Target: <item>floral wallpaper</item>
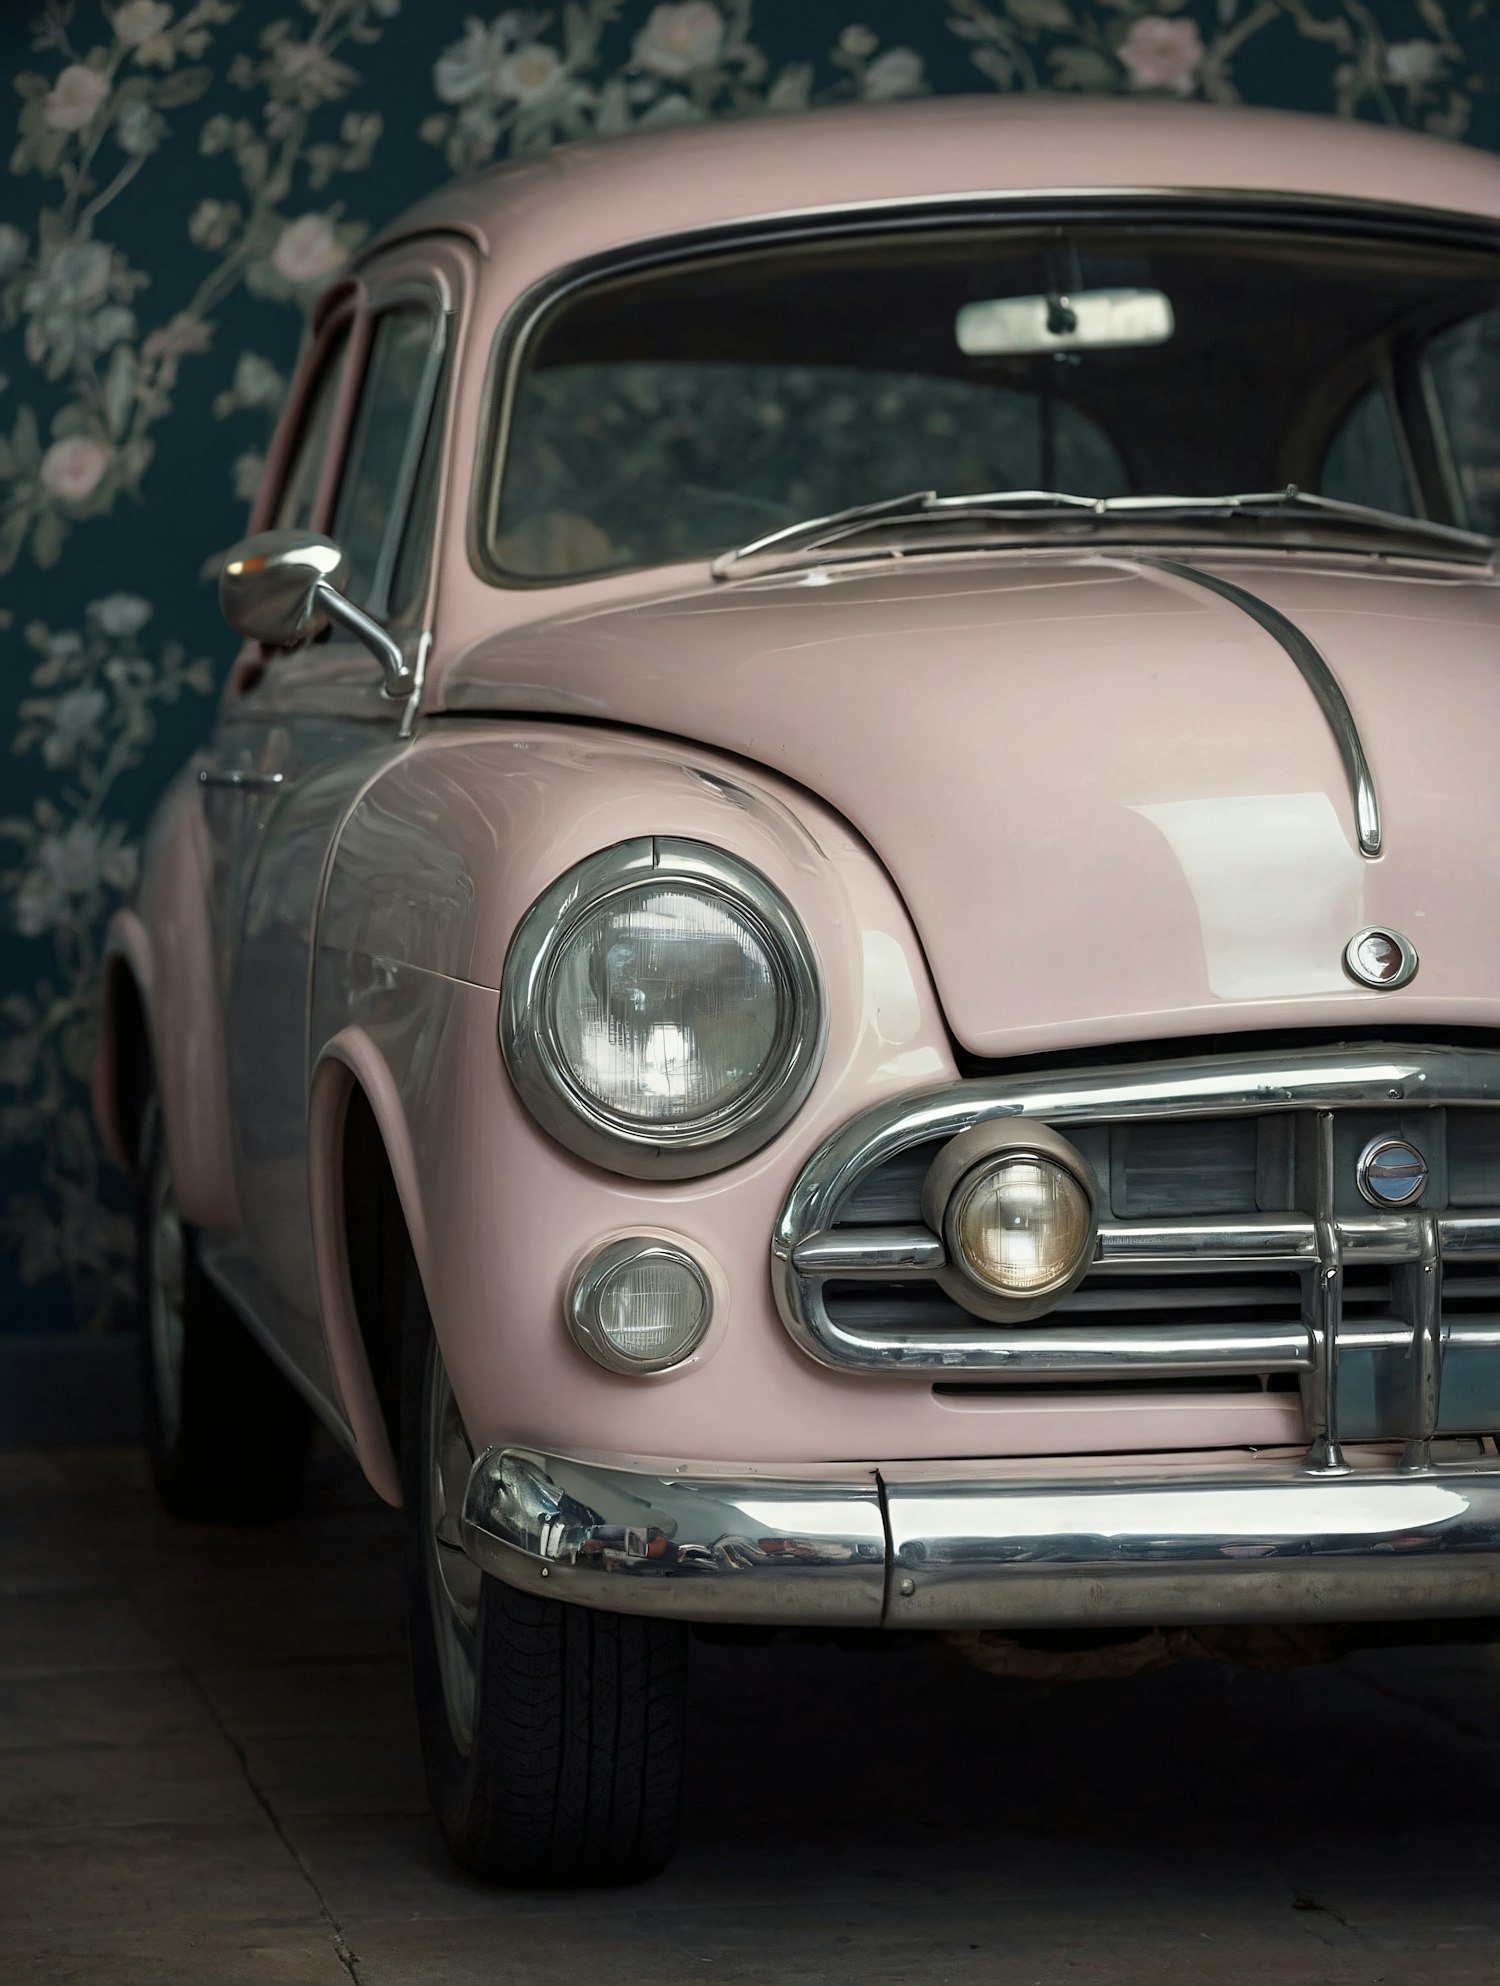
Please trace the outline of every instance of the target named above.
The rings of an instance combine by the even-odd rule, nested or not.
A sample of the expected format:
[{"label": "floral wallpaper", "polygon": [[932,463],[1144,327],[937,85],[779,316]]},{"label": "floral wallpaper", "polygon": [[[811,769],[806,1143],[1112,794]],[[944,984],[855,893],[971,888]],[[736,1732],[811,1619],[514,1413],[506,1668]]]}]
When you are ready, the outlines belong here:
[{"label": "floral wallpaper", "polygon": [[103,924],[136,882],[139,836],[154,792],[205,732],[230,643],[218,622],[206,568],[238,532],[298,344],[304,307],[371,229],[446,176],[570,140],[717,117],[770,115],[849,100],[974,91],[1119,93],[1269,103],[1416,128],[1459,142],[1500,146],[1500,31],[1488,0],[659,0],[582,0],[498,11],[464,0],[8,0],[0,35],[13,121],[0,222],[0,687],[6,716],[0,811],[0,1330],[106,1329],[127,1314],[131,1233],[127,1202],[94,1147],[84,1089]]}]

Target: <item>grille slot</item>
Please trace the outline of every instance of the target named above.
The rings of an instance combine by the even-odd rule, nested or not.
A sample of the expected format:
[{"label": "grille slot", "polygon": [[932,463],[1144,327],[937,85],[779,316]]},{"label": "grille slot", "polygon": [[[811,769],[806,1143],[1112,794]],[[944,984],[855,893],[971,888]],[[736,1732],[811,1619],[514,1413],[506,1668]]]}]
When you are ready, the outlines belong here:
[{"label": "grille slot", "polygon": [[1500,1111],[1471,1109],[1447,1111],[1446,1133],[1448,1203],[1456,1207],[1480,1207],[1500,1205]]},{"label": "grille slot", "polygon": [[1257,1119],[1208,1119],[1129,1123],[1112,1126],[1109,1147],[1109,1192],[1114,1214],[1124,1219],[1256,1212],[1260,1135]]}]

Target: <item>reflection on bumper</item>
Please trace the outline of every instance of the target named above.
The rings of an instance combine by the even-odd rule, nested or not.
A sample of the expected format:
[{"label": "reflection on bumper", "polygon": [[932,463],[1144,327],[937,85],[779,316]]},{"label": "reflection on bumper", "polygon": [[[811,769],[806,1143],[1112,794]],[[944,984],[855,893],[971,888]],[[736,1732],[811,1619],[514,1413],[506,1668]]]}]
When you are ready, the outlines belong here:
[{"label": "reflection on bumper", "polygon": [[1381,1467],[1330,1479],[1283,1468],[1217,1476],[1038,1482],[940,1475],[929,1469],[839,1469],[818,1480],[766,1469],[653,1469],[493,1447],[474,1464],[464,1510],[464,1544],[477,1564],[516,1587],[614,1611],[726,1622],[942,1629],[1500,1616],[1500,1463],[1479,1463],[1409,1475]]},{"label": "reflection on bumper", "polygon": [[516,1449],[490,1449],[474,1465],[465,1502],[463,1532],[466,1548],[477,1563],[514,1586],[612,1610],[715,1621],[877,1626],[881,1621],[888,1547],[875,1471],[846,1471],[842,1480],[798,1481],[776,1472],[683,1470],[666,1476],[607,1463],[575,1461]]}]

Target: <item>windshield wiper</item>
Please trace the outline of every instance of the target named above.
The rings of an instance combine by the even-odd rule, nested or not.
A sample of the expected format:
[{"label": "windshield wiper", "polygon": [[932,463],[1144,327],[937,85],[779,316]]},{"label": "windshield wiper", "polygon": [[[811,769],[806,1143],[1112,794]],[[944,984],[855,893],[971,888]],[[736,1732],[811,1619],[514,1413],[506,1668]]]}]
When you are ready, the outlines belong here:
[{"label": "windshield wiper", "polygon": [[[779,529],[721,556],[713,565],[715,576],[725,578],[798,565],[887,556],[908,551],[965,549],[978,544],[1024,542],[1070,525],[1075,535],[1109,526],[1170,526],[1177,518],[1279,520],[1295,517],[1309,525],[1343,526],[1377,538],[1394,535],[1412,543],[1435,545],[1467,559],[1490,559],[1496,542],[1483,534],[1306,492],[1290,484],[1277,491],[1197,497],[1164,495],[1097,498],[1067,492],[1023,490],[943,497],[931,489],[858,506]],[[933,526],[956,527],[934,535]]]}]

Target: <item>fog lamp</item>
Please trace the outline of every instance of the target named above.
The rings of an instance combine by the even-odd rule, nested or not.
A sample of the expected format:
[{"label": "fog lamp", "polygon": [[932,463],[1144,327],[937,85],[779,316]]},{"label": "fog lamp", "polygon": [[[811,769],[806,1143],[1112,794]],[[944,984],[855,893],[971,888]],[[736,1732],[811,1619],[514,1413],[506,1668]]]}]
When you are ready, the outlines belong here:
[{"label": "fog lamp", "polygon": [[945,1144],[931,1163],[923,1187],[923,1212],[929,1227],[943,1237],[947,1260],[937,1279],[949,1294],[975,1314],[998,1321],[1020,1322],[1052,1309],[1086,1274],[1096,1252],[1096,1186],[1092,1170],[1080,1152],[1049,1126],[1011,1121],[977,1123]]},{"label": "fog lamp", "polygon": [[1077,1179],[1064,1167],[1042,1156],[1015,1153],[976,1170],[960,1188],[949,1219],[952,1241],[966,1271],[982,1284],[1004,1296],[1027,1298],[1045,1294],[1067,1284],[1093,1240],[1092,1207]]},{"label": "fog lamp", "polygon": [[576,1277],[569,1296],[568,1315],[574,1338],[597,1362],[618,1373],[649,1374],[679,1364],[699,1346],[712,1317],[712,1294],[704,1271],[685,1249],[659,1239],[641,1236],[611,1242],[592,1257]]}]

